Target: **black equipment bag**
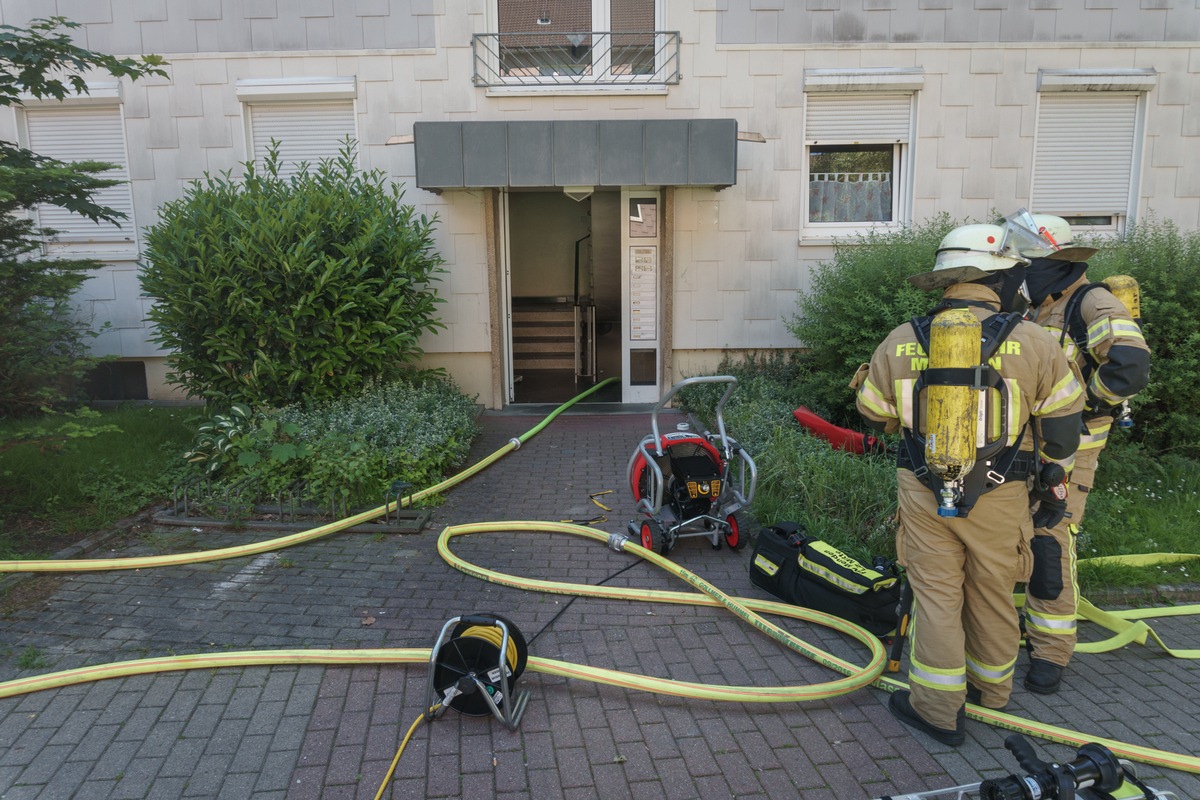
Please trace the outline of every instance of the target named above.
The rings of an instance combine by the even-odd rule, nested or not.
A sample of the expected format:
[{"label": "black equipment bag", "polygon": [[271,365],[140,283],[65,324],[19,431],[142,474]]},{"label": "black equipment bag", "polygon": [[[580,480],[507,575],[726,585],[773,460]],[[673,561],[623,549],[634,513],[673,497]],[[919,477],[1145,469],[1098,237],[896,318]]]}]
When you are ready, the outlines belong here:
[{"label": "black equipment bag", "polygon": [[755,585],[788,603],[824,612],[856,623],[876,636],[885,637],[897,628],[901,583],[894,563],[878,563],[877,568],[869,567],[819,539],[808,535],[796,522],[785,522],[764,528],[759,533],[750,566],[750,578]]}]

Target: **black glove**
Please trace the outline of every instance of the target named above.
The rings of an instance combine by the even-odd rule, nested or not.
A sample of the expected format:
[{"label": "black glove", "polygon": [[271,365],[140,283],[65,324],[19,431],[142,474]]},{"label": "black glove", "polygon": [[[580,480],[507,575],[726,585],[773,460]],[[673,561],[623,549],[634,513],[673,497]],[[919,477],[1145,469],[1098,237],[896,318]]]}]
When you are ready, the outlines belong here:
[{"label": "black glove", "polygon": [[1093,419],[1107,416],[1111,417],[1115,416],[1119,413],[1121,404],[1113,405],[1107,402],[1094,397],[1089,391],[1084,404],[1083,419]]},{"label": "black glove", "polygon": [[1041,488],[1035,487],[1030,493],[1031,504],[1036,501],[1038,505],[1032,516],[1033,526],[1038,529],[1051,529],[1064,519],[1067,513],[1067,484],[1063,482],[1058,484]]}]

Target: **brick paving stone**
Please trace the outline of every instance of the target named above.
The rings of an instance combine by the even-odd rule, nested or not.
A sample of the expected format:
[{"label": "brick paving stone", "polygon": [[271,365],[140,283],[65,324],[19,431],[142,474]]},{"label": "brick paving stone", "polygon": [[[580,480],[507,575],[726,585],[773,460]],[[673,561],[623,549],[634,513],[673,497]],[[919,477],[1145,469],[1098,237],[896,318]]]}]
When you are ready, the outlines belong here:
[{"label": "brick paving stone", "polygon": [[451,796],[457,796],[461,791],[461,776],[457,755],[446,755],[444,756],[431,756],[427,761],[427,788],[432,797]]},{"label": "brick paving stone", "polygon": [[327,786],[334,785],[356,783],[360,774],[363,752],[363,747],[359,745],[349,745],[347,746],[335,746],[331,754],[325,780]]},{"label": "brick paving stone", "polygon": [[22,783],[37,784],[47,783],[54,775],[58,768],[72,749],[71,745],[60,745],[41,748],[25,766],[21,776]]},{"label": "brick paving stone", "polygon": [[[212,738],[224,712],[224,707],[216,705],[198,705],[192,712],[182,733],[185,738]],[[163,716],[169,721],[172,720],[168,713],[172,710],[168,707]]]},{"label": "brick paving stone", "polygon": [[323,766],[310,767],[306,766],[299,766],[295,770],[290,781],[286,797],[290,800],[321,800],[323,788],[323,781],[325,770]]},{"label": "brick paving stone", "polygon": [[165,777],[188,777],[195,773],[202,758],[207,745],[206,741],[202,739],[184,739],[175,741],[169,749],[169,757],[165,758],[160,774]]},{"label": "brick paving stone", "polygon": [[117,781],[110,796],[114,800],[138,800],[146,795],[156,779],[163,759],[155,759],[135,758],[125,769]]},{"label": "brick paving stone", "polygon": [[36,785],[15,786],[4,795],[5,800],[32,800],[43,793],[43,787]]},{"label": "brick paving stone", "polygon": [[294,716],[284,716],[280,721],[276,729],[273,739],[273,748],[280,750],[299,750],[304,739],[307,721],[307,717],[296,715]]},{"label": "brick paving stone", "polygon": [[267,735],[258,735],[256,736],[244,736],[236,740],[236,749],[231,751],[233,758],[230,764],[230,773],[259,773],[262,769],[271,745],[271,737]]},{"label": "brick paving stone", "polygon": [[254,788],[256,793],[286,792],[291,783],[292,772],[297,762],[297,754],[293,752],[269,750],[261,768],[258,773]]}]

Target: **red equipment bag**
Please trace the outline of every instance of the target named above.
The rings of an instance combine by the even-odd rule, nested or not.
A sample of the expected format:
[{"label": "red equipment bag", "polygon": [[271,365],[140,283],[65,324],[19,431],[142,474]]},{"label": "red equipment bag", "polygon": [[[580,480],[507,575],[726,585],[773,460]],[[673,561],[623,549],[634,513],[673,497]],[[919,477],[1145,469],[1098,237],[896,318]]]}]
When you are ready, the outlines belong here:
[{"label": "red equipment bag", "polygon": [[834,425],[803,406],[794,410],[793,415],[802,426],[812,434],[829,441],[833,448],[861,455],[867,453],[884,452],[886,448],[876,437]]}]

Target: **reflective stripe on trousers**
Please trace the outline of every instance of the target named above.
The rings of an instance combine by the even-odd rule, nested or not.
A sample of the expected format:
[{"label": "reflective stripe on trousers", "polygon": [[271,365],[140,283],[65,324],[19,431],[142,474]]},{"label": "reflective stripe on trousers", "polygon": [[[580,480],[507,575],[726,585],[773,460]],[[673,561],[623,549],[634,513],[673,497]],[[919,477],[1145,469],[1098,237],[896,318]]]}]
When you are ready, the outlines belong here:
[{"label": "reflective stripe on trousers", "polygon": [[966,657],[966,670],[971,676],[979,681],[994,684],[1001,684],[1011,680],[1017,659],[1015,657],[1005,665],[997,666],[983,664],[968,653]]}]

